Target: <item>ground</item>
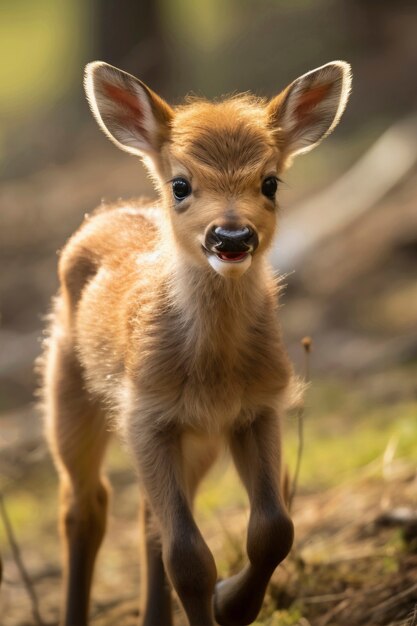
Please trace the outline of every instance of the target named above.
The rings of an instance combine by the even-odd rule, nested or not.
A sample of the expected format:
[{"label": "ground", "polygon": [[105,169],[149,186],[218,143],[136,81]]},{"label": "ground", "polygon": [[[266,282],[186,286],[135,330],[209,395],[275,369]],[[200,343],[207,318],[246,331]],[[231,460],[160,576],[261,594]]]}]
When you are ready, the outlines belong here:
[{"label": "ground", "polygon": [[[292,507],[297,538],[291,556],[275,571],[257,626],[401,626],[415,623],[412,616],[417,604],[417,526],[416,522],[417,476],[412,462],[417,446],[416,402],[411,399],[404,403],[405,392],[387,402],[385,396],[379,404],[372,398],[373,411],[365,404],[359,384],[354,394],[332,379],[314,383],[309,391],[305,416],[305,445],[299,489]],[[57,624],[59,603],[60,561],[56,517],[56,477],[40,433],[40,422],[34,413],[30,430],[28,416],[13,414],[9,422],[3,417],[3,433],[7,434],[9,444],[0,454],[4,498],[21,553],[37,595],[43,621],[48,624]],[[115,440],[109,451],[107,466],[113,489],[109,528],[97,565],[92,604],[92,624],[99,626],[132,626],[137,624],[139,579],[137,548],[137,520],[138,491],[135,477],[124,449]],[[244,540],[248,513],[245,495],[227,461],[223,459],[203,486],[196,503],[199,523],[216,559],[220,577],[236,572],[244,561]],[[28,626],[36,623],[31,615],[31,605],[2,528],[1,532],[4,572],[0,608],[4,626]],[[293,471],[297,444],[295,415],[286,419],[285,442],[289,471]],[[179,626],[186,623],[177,605],[175,622]],[[415,373],[412,369],[400,375],[402,381],[411,380]],[[373,383],[369,378],[362,386],[369,393]]]}]

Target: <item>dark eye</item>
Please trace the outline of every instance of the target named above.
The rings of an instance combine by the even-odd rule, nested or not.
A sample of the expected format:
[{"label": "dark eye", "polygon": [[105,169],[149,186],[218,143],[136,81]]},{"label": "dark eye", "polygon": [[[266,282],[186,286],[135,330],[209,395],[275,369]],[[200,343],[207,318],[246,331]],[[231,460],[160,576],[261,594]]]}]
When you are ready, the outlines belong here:
[{"label": "dark eye", "polygon": [[278,180],[275,176],[272,176],[265,178],[262,184],[261,190],[263,195],[270,199],[274,199],[278,186]]},{"label": "dark eye", "polygon": [[185,178],[179,177],[172,180],[172,188],[174,197],[177,201],[181,201],[191,194],[191,185]]}]

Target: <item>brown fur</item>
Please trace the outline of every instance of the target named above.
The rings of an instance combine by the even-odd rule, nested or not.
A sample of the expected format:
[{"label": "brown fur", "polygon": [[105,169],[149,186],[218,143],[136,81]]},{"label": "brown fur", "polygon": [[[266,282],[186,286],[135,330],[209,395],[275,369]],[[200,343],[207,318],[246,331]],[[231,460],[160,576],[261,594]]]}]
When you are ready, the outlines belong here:
[{"label": "brown fur", "polygon": [[[104,532],[107,489],[99,470],[111,427],[119,430],[135,459],[142,486],[142,616],[145,626],[170,625],[170,598],[164,571],[179,595],[191,626],[213,626],[215,617],[220,624],[245,624],[255,619],[272,571],[288,552],[292,542],[292,528],[281,491],[280,418],[294,390],[292,370],[283,347],[277,319],[277,283],[264,257],[276,228],[277,209],[260,191],[262,177],[278,174],[284,165],[280,129],[271,125],[271,112],[264,102],[245,96],[218,103],[192,102],[173,111],[134,78],[112,74],[107,65],[93,83],[98,93],[117,101],[97,101],[97,111],[105,110],[105,130],[121,143],[120,125],[125,126],[130,147],[133,133],[139,133],[140,150],[149,152],[161,197],[160,203],[131,202],[99,211],[86,220],[65,246],[59,261],[60,292],[56,299],[45,361],[45,398],[47,434],[62,482],[61,525],[65,550],[65,595],[63,615],[64,626],[86,625],[94,560]],[[248,533],[248,564],[238,576],[219,584],[212,604],[217,569],[192,516],[192,502],[199,483],[224,444],[228,445],[250,498],[251,515]],[[219,276],[208,263],[200,245],[211,224],[252,225],[260,239],[249,270],[238,278]],[[173,203],[169,179],[180,174],[192,180],[193,194],[178,206]],[[139,112],[138,120],[128,120]]]}]

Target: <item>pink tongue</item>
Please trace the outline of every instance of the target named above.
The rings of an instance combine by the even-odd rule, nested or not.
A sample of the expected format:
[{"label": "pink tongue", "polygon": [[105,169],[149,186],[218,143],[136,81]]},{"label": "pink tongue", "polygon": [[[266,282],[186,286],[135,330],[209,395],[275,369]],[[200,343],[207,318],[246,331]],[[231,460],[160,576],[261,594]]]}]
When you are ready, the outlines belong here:
[{"label": "pink tongue", "polygon": [[219,257],[223,260],[230,261],[235,261],[242,260],[247,254],[246,252],[242,252],[238,253],[229,252],[227,253],[219,253]]}]

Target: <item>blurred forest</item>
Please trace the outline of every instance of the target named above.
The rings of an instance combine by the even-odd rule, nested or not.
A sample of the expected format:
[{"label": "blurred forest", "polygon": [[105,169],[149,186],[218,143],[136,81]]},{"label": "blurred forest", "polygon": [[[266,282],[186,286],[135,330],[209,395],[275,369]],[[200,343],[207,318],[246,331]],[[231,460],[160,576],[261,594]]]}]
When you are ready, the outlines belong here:
[{"label": "blurred forest", "polygon": [[[247,90],[270,98],[298,76],[330,60],[343,59],[353,64],[353,92],[340,126],[316,151],[296,161],[280,190],[281,228],[271,257],[276,269],[286,275],[281,311],[282,330],[299,375],[305,375],[300,339],[307,334],[313,338],[311,361],[312,383],[306,399],[304,457],[294,513],[298,533],[294,556],[277,572],[260,623],[271,626],[406,624],[417,602],[417,475],[417,79],[417,4],[410,0],[140,0],[0,0],[0,257],[0,485],[19,544],[41,601],[42,614],[48,623],[57,623],[60,564],[56,520],[56,479],[42,436],[42,423],[32,400],[36,382],[32,364],[39,353],[45,316],[57,287],[56,254],[87,212],[105,200],[155,194],[139,162],[111,146],[92,120],[82,89],[83,66],[98,58],[135,74],[174,105],[190,92],[210,98]],[[123,450],[114,444],[109,453],[108,469],[115,490],[110,532],[100,558],[93,607],[94,624],[135,624],[138,577],[136,557],[136,484]],[[231,470],[220,469],[202,490],[198,512],[224,575],[240,566],[247,502]],[[0,601],[1,625],[37,624],[0,521],[0,551],[5,565]],[[295,464],[297,440],[295,415],[287,418],[285,452],[291,474]]]}]

